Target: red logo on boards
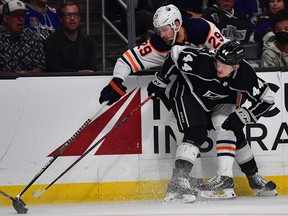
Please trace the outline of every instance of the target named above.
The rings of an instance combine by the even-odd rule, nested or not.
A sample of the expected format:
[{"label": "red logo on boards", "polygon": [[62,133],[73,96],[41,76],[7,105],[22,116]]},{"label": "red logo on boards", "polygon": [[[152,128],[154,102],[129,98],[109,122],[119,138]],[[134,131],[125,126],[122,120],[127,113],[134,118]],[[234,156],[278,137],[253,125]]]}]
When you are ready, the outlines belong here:
[{"label": "red logo on boards", "polygon": [[[142,152],[141,120],[141,109],[139,109],[128,119],[119,127],[112,132],[100,145],[101,145],[95,153],[95,155],[103,155],[126,154],[141,154]],[[98,136],[107,124],[130,96],[134,92],[132,91],[111,107],[88,125],[75,139],[67,148],[62,154],[61,156],[81,156],[92,144],[97,142],[102,136]],[[140,90],[139,88],[129,104],[123,112],[120,117],[115,124],[116,125],[121,121],[135,109],[141,102],[141,97]],[[63,144],[47,156],[53,157],[59,150]]]}]

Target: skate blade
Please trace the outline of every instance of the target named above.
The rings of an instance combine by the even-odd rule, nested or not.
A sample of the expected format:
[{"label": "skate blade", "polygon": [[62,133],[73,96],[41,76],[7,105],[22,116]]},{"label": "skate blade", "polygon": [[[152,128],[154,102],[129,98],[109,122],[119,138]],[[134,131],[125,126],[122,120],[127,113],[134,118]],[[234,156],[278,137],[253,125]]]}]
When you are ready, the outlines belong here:
[{"label": "skate blade", "polygon": [[261,189],[254,189],[254,192],[255,196],[277,196],[278,194],[276,190],[275,189],[273,190],[265,190],[265,188]]},{"label": "skate blade", "polygon": [[196,196],[191,194],[185,194],[181,195],[173,193],[168,193],[164,199],[163,203],[192,203],[196,201]]},{"label": "skate blade", "polygon": [[231,199],[236,197],[236,195],[233,189],[231,188],[229,189],[225,189],[217,191],[202,191],[200,192],[200,196],[201,198],[210,199]]}]

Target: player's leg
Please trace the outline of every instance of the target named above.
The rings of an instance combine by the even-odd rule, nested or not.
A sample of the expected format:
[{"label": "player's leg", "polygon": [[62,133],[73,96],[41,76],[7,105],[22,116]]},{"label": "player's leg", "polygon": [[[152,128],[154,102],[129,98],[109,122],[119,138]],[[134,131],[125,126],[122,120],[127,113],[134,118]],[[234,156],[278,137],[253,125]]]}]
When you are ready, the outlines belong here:
[{"label": "player's leg", "polygon": [[184,135],[182,142],[177,146],[175,162],[175,166],[173,170],[172,177],[167,187],[167,193],[164,201],[167,202],[181,199],[184,202],[191,202],[195,201],[196,197],[196,192],[191,187],[189,181],[189,175],[192,169],[197,157],[199,150],[200,145],[205,141],[207,137],[206,122],[206,114],[201,106],[192,95],[185,95],[180,97],[174,98],[173,103],[174,101],[173,107],[172,105],[174,115],[177,120],[178,128]]},{"label": "player's leg", "polygon": [[237,141],[237,148],[235,157],[236,161],[240,167],[241,171],[245,174],[248,180],[249,185],[253,190],[255,195],[260,196],[272,196],[277,195],[276,186],[276,185],[273,181],[269,181],[267,180],[259,173],[256,161],[252,152],[251,148],[248,144],[245,138],[245,135],[243,131],[236,133]]},{"label": "player's leg", "polygon": [[236,138],[233,132],[229,130],[222,129],[222,124],[229,115],[229,114],[235,110],[236,106],[229,104],[223,104],[216,106],[211,115],[211,119],[216,133],[216,139],[217,165],[217,174],[207,182],[209,183],[204,186],[201,192],[201,197],[210,198],[233,198],[237,196],[234,191],[233,172],[233,165],[235,157],[236,147]]},{"label": "player's leg", "polygon": [[[188,176],[190,185],[193,190],[200,190],[203,184],[203,176],[202,167],[201,154],[200,151],[194,164],[194,166],[193,173],[190,173],[189,178]],[[184,133],[181,133],[178,127],[176,118],[175,117],[173,113],[171,113],[169,124],[175,136],[177,146],[179,146],[181,144],[184,137]],[[197,166],[197,170],[195,169]]]}]

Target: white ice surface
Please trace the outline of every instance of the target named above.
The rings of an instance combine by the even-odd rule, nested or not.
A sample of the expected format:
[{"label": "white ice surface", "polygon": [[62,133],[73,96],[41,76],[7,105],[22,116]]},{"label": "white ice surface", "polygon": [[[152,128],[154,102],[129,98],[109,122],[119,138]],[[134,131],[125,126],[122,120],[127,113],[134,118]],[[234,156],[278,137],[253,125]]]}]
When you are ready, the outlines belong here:
[{"label": "white ice surface", "polygon": [[[274,197],[240,197],[230,200],[218,200],[210,201],[198,200],[194,203],[190,204],[186,204],[174,203],[164,204],[160,201],[144,201],[122,202],[112,202],[76,204],[46,205],[34,205],[28,206],[29,210],[26,216],[105,216],[172,216],[176,216],[218,215],[216,216],[225,215],[243,215],[264,216],[288,215],[288,196],[279,195]],[[8,206],[6,207],[0,207],[0,216],[18,215],[12,206]]]}]

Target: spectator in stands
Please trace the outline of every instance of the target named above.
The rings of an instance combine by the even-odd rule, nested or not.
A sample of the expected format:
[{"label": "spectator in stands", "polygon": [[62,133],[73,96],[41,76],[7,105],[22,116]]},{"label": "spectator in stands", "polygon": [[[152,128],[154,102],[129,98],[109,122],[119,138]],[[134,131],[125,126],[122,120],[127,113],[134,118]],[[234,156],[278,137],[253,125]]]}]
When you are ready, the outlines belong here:
[{"label": "spectator in stands", "polygon": [[247,14],[250,20],[257,16],[259,13],[261,9],[260,6],[260,2],[259,4],[258,0],[236,0],[236,2],[234,8],[241,11],[246,14]]},{"label": "spectator in stands", "polygon": [[263,3],[264,9],[263,13],[258,16],[255,29],[254,37],[254,41],[257,42],[263,42],[273,35],[273,31],[271,26],[270,17],[275,13],[280,10],[288,7],[288,0],[267,0]]},{"label": "spectator in stands", "polygon": [[206,9],[203,13],[202,17],[214,23],[220,30],[223,35],[227,38],[241,42],[241,43],[250,41],[250,37],[253,30],[253,26],[249,19],[247,15],[240,11],[234,8],[235,0],[216,0],[217,4],[215,4],[211,7]]},{"label": "spectator in stands", "polygon": [[24,28],[25,19],[25,15],[27,11],[24,3],[18,0],[13,0],[4,4],[3,9],[3,25],[0,26],[0,73],[6,72],[23,73],[42,72],[45,68],[45,60],[42,41],[40,37],[29,29]]},{"label": "spectator in stands", "polygon": [[2,12],[3,4],[6,3],[6,0],[0,0],[0,24],[2,24],[3,20]]},{"label": "spectator in stands", "polygon": [[29,11],[26,15],[25,20],[25,25],[26,27],[31,29],[36,32],[44,39],[46,39],[49,35],[53,33],[60,23],[59,14],[56,10],[56,9],[51,7],[47,5],[48,1],[49,0],[29,0],[27,7]]},{"label": "spectator in stands", "polygon": [[61,6],[60,11],[60,27],[44,41],[44,47],[46,59],[47,72],[92,72],[97,70],[96,63],[96,50],[94,40],[90,36],[85,34],[81,32],[79,28],[81,19],[79,11],[80,11],[78,4],[74,2],[67,2]]},{"label": "spectator in stands", "polygon": [[273,67],[288,66],[288,9],[282,9],[271,16],[271,25],[275,36],[270,38],[264,42],[263,52],[261,62],[261,66],[264,67]]}]

